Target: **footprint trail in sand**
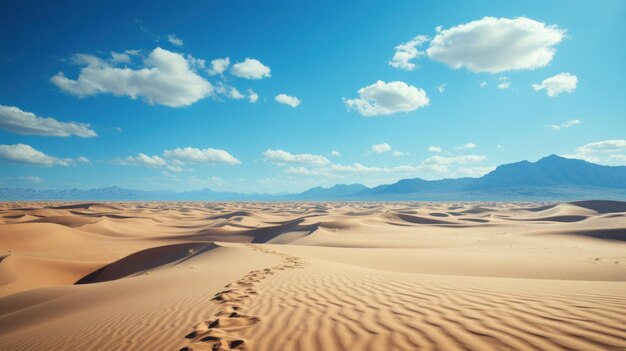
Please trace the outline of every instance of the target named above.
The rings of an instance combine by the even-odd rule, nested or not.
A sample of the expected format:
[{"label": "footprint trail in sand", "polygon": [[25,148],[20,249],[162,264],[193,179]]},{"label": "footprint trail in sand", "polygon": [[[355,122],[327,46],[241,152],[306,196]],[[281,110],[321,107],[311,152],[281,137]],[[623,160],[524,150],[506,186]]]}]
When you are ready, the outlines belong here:
[{"label": "footprint trail in sand", "polygon": [[273,251],[255,244],[248,244],[253,250],[281,257],[283,261],[278,265],[260,270],[253,270],[240,279],[233,283],[226,285],[224,289],[215,294],[211,300],[220,305],[220,310],[209,320],[196,324],[193,331],[185,336],[191,343],[179,351],[207,350],[218,351],[227,350],[246,350],[247,346],[244,339],[237,337],[236,332],[249,327],[259,322],[259,317],[242,314],[240,311],[248,300],[256,294],[255,285],[259,283],[264,279],[281,271],[303,267],[304,263],[302,259],[298,257]]}]

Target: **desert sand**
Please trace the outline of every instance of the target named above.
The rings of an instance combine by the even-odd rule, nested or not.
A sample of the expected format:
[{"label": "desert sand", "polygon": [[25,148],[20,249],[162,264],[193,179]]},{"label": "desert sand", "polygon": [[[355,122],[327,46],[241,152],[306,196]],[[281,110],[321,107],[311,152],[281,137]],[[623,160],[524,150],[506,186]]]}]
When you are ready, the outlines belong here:
[{"label": "desert sand", "polygon": [[626,350],[626,202],[590,201],[571,203],[428,203],[424,202],[336,203],[138,203],[0,203],[0,350],[490,350]]}]

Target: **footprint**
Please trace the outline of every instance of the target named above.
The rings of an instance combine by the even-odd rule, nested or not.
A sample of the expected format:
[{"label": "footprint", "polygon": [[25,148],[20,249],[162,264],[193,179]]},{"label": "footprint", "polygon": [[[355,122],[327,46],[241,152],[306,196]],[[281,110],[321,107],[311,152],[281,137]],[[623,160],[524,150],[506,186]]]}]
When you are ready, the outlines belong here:
[{"label": "footprint", "polygon": [[304,264],[303,260],[297,257],[275,252],[259,246],[250,244],[251,248],[256,251],[281,257],[284,261],[278,265],[260,270],[251,271],[243,277],[233,283],[227,284],[224,289],[216,293],[211,300],[224,307],[214,314],[213,319],[196,325],[191,333],[187,334],[185,338],[190,340],[191,345],[182,348],[178,351],[209,350],[213,351],[232,350],[247,350],[247,345],[244,339],[238,338],[231,333],[251,326],[259,322],[261,318],[240,314],[241,305],[252,296],[259,294],[254,288],[255,284],[259,283],[264,279],[281,271],[297,268],[302,268]]}]

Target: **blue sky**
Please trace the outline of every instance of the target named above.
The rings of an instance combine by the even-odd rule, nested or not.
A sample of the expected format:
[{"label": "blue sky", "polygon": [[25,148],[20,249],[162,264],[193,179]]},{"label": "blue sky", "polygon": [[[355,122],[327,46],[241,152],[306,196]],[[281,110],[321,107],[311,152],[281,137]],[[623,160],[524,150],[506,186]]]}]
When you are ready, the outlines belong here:
[{"label": "blue sky", "polygon": [[360,182],[370,186],[415,177],[430,179],[482,175],[500,164],[558,154],[610,165],[626,165],[626,95],[623,83],[626,72],[626,3],[622,1],[531,1],[505,5],[501,1],[428,3],[420,1],[298,2],[214,1],[113,3],[65,2],[61,5],[26,1],[4,1],[0,7],[0,186],[46,188],[89,188],[115,185],[129,188],[188,190],[204,188],[245,192],[298,192],[317,185]]}]

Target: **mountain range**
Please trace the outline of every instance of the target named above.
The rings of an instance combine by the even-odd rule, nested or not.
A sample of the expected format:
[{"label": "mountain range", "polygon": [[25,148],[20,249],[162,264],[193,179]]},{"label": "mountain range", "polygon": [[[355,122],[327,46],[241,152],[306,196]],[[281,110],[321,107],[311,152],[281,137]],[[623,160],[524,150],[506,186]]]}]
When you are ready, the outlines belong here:
[{"label": "mountain range", "polygon": [[329,188],[315,187],[299,194],[268,194],[219,192],[208,189],[184,192],[162,191],[146,191],[121,188],[117,186],[86,190],[74,189],[64,190],[39,190],[24,188],[0,188],[0,200],[7,201],[16,200],[173,200],[216,201],[241,201],[245,200],[264,201],[287,201],[360,200],[364,201],[377,200],[471,201],[508,200],[514,201],[535,200],[554,200],[559,201],[596,198],[609,199],[626,199],[626,166],[604,166],[577,159],[570,159],[551,155],[534,162],[524,161],[501,165],[491,172],[479,178],[464,178],[433,180],[425,180],[418,178],[400,180],[392,184],[385,184],[370,188],[361,184],[339,184]]}]

